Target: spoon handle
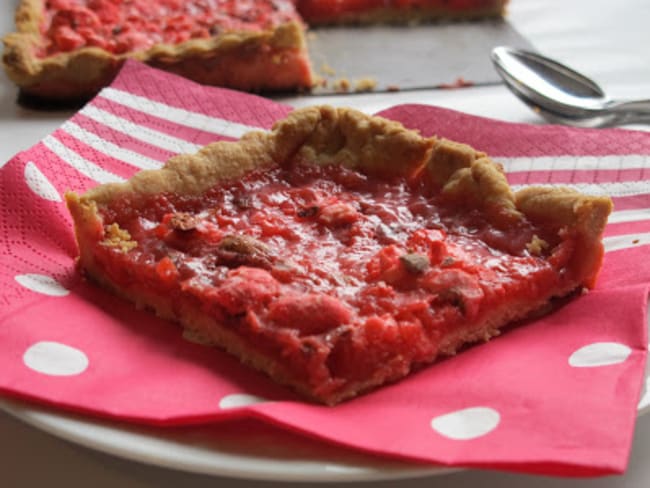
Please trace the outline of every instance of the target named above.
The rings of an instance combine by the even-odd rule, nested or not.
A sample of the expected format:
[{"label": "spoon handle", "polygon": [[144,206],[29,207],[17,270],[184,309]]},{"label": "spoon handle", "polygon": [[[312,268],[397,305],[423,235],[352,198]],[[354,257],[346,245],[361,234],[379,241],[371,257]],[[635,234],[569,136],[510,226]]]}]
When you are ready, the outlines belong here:
[{"label": "spoon handle", "polygon": [[616,102],[609,106],[608,109],[616,112],[636,114],[639,115],[650,115],[650,99],[645,100],[637,100],[621,102]]}]

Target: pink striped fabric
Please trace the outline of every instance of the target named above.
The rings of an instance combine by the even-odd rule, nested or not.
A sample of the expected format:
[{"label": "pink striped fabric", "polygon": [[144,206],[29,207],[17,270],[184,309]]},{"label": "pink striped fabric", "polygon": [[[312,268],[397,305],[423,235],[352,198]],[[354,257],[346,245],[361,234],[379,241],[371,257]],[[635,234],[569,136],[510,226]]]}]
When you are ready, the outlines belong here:
[{"label": "pink striped fabric", "polygon": [[83,191],[100,183],[122,181],[141,169],[159,167],[176,152],[192,152],[210,141],[236,139],[249,130],[267,130],[291,108],[261,97],[202,86],[130,61],[115,82],[45,140],[12,158],[0,172],[0,393],[73,411],[124,421],[160,425],[192,425],[252,418],[345,448],[389,458],[437,464],[576,476],[620,473],[626,469],[638,406],[648,406],[650,398],[643,394],[647,345],[646,309],[650,277],[650,134],[623,130],[582,130],[563,127],[511,124],[424,105],[400,105],[381,113],[421,132],[462,141],[487,152],[503,164],[515,189],[531,184],[570,185],[590,193],[612,195],[616,208],[606,232],[606,260],[597,288],[549,316],[417,373],[401,382],[333,408],[307,404],[221,352],[185,341],[176,326],[166,323],[88,284],[75,268],[76,245],[63,198],[65,190]]}]

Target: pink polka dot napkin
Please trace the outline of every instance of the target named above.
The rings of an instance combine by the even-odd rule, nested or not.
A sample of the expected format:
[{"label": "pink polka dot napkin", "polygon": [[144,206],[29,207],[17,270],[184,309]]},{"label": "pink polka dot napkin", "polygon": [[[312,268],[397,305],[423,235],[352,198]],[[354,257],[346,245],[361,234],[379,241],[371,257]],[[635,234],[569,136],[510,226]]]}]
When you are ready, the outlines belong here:
[{"label": "pink polka dot napkin", "polygon": [[130,61],[113,83],[51,135],[5,164],[0,172],[0,393],[110,419],[166,426],[226,422],[238,418],[258,418],[280,428],[380,456],[429,463],[565,475],[597,475],[625,471],[645,375],[647,340],[646,308],[650,277],[650,133],[615,130],[589,130],[503,123],[428,106],[400,105],[382,113],[424,133],[461,140],[489,153],[504,164],[512,185],[569,184],[591,194],[611,194],[616,207],[606,231],[606,258],[597,288],[552,314],[417,373],[403,381],[333,408],[308,404],[222,352],[186,341],[178,327],[160,320],[83,281],[73,267],[76,250],[70,219],[61,198],[64,190],[83,190],[100,183],[123,180],[142,168],[157,168],[174,153],[191,152],[214,140],[233,139],[253,128],[268,128],[291,108],[257,96],[202,86]]}]

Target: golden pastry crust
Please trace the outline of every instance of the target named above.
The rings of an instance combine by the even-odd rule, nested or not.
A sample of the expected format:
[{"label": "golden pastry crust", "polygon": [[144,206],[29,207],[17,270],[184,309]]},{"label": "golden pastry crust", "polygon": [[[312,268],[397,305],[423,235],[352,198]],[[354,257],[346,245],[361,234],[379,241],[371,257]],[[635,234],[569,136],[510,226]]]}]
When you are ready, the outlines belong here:
[{"label": "golden pastry crust", "polygon": [[43,0],[21,0],[16,11],[15,20],[17,32],[4,36],[3,64],[9,78],[27,94],[52,99],[82,99],[92,97],[104,86],[109,84],[127,59],[141,61],[157,68],[172,72],[204,84],[222,86],[250,91],[271,91],[307,89],[313,85],[312,73],[308,65],[303,25],[296,21],[291,21],[262,31],[227,31],[206,39],[192,39],[179,44],[157,44],[146,50],[121,54],[114,54],[96,47],[86,47],[41,58],[35,54],[43,42],[40,29],[43,7]]},{"label": "golden pastry crust", "polygon": [[[506,228],[524,218],[532,222],[552,228],[557,232],[571,232],[575,234],[578,248],[574,251],[577,257],[570,265],[578,275],[582,276],[582,285],[592,287],[595,283],[604,251],[600,239],[613,206],[611,198],[585,195],[566,187],[529,187],[512,193],[501,165],[492,162],[485,154],[465,145],[449,141],[440,141],[434,149],[427,168],[430,179],[441,188],[441,192],[461,204],[482,209],[496,228]],[[545,244],[538,241],[530,244],[536,249]]]},{"label": "golden pastry crust", "polygon": [[[150,194],[164,192],[187,194],[199,194],[223,181],[231,181],[255,169],[275,164],[282,165],[290,160],[323,165],[334,163],[371,173],[379,171],[385,174],[411,175],[424,165],[435,139],[421,137],[418,133],[405,129],[400,123],[379,117],[370,117],[353,109],[319,106],[294,111],[274,125],[271,132],[248,132],[237,142],[221,141],[207,145],[195,154],[183,154],[171,158],[162,169],[141,171],[126,182],[101,185],[87,192],[81,199],[85,202],[105,203],[121,193]],[[401,161],[400,165],[393,164],[397,160]]]},{"label": "golden pastry crust", "polygon": [[[285,119],[276,123],[270,132],[251,132],[236,142],[218,142],[207,146],[194,155],[181,155],[173,158],[160,170],[141,171],[127,182],[101,185],[80,196],[73,193],[66,194],[66,201],[73,217],[80,254],[79,263],[89,276],[107,288],[139,305],[152,308],[162,317],[179,322],[195,335],[234,354],[244,362],[264,372],[278,382],[292,387],[306,396],[322,403],[333,404],[404,376],[417,364],[403,365],[399,357],[378,366],[372,377],[351,381],[334,391],[323,392],[281,360],[254,348],[230,329],[190,304],[170,304],[166,297],[136,285],[124,289],[112,282],[95,258],[94,247],[108,239],[111,246],[121,246],[125,253],[134,246],[131,236],[105,225],[98,209],[122,195],[145,195],[163,192],[197,195],[223,182],[236,180],[253,170],[291,163],[327,165],[333,164],[358,169],[363,173],[424,179],[454,205],[481,212],[493,226],[505,229],[527,219],[564,236],[571,235],[575,244],[568,270],[573,278],[555,289],[533,299],[506,300],[476,320],[471,320],[446,335],[435,352],[423,362],[431,362],[441,355],[452,355],[467,343],[489,339],[506,325],[547,307],[552,298],[566,295],[577,289],[593,286],[602,259],[603,249],[600,238],[612,205],[610,198],[587,196],[566,188],[531,187],[513,194],[509,187],[501,166],[491,161],[485,154],[466,145],[434,137],[423,137],[396,122],[366,115],[351,109],[322,106],[296,110]],[[528,247],[532,254],[541,252],[547,244],[535,236]]]}]

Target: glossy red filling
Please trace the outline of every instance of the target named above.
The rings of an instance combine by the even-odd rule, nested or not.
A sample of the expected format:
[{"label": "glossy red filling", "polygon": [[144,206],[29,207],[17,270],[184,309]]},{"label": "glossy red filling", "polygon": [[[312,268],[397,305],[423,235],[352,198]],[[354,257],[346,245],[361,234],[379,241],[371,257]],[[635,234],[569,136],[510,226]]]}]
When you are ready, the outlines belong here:
[{"label": "glossy red filling", "polygon": [[208,38],[227,31],[255,31],[272,27],[297,18],[293,4],[290,0],[46,0],[41,30],[48,43],[41,54],[45,56],[70,51],[87,46],[95,46],[116,54],[145,50],[157,43],[176,44],[192,39]]},{"label": "glossy red filling", "polygon": [[[441,338],[465,324],[479,322],[489,311],[507,303],[549,298],[549,291],[563,285],[562,271],[571,250],[571,240],[562,241],[525,221],[504,231],[497,230],[478,212],[453,208],[432,191],[402,179],[388,182],[337,166],[322,168],[300,166],[252,173],[236,182],[214,188],[200,196],[164,195],[123,197],[100,210],[105,226],[116,222],[139,244],[127,253],[110,246],[97,246],[96,258],[112,281],[127,290],[152,290],[180,309],[187,305],[236,330],[262,352],[282,358],[295,366],[295,370],[325,390],[335,388],[341,381],[367,378],[376,368],[390,369],[395,377],[405,374],[412,363],[431,360],[440,346]],[[531,255],[526,246],[536,235],[549,243],[546,256]]]}]

